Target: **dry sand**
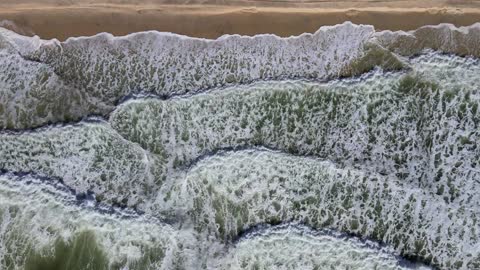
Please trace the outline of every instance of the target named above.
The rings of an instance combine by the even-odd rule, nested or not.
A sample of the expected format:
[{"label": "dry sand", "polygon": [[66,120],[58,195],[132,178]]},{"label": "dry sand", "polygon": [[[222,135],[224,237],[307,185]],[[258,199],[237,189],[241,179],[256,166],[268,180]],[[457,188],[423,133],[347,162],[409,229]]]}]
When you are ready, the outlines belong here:
[{"label": "dry sand", "polygon": [[238,0],[233,1],[211,0],[105,0],[98,1],[87,0],[0,0],[0,25],[28,35],[36,34],[46,39],[55,38],[63,40],[71,36],[85,36],[107,31],[119,36],[134,32],[149,30],[167,31],[196,37],[215,38],[225,34],[236,34],[251,35],[263,33],[272,33],[282,36],[298,35],[304,32],[314,32],[322,25],[332,25],[348,21],[360,24],[373,24],[377,29],[404,30],[415,29],[423,25],[445,23],[452,23],[458,26],[470,25],[480,21],[480,1],[399,1],[395,0],[389,1],[362,0],[356,1],[287,1],[263,0],[258,1]]}]

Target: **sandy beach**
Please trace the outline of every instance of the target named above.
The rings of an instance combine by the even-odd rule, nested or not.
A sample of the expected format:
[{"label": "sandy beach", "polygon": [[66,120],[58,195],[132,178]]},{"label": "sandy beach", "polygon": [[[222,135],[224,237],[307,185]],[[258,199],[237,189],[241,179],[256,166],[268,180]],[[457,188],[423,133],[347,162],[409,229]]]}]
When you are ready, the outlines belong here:
[{"label": "sandy beach", "polygon": [[106,0],[100,1],[82,0],[78,1],[68,0],[3,0],[0,4],[0,25],[26,35],[37,35],[46,39],[55,38],[62,40],[72,36],[87,36],[102,32],[109,32],[115,35],[123,35],[134,32],[152,30],[172,32],[196,37],[215,38],[225,34],[234,34],[251,35],[265,33],[271,33],[281,36],[297,35],[306,32],[314,32],[322,25],[332,25],[348,21],[360,24],[370,24],[379,30],[412,30],[424,25],[444,23],[452,23],[458,26],[466,26],[480,21],[480,1],[420,1],[375,1],[371,0],[359,1],[304,1],[300,2],[288,1],[257,1],[239,0],[235,1],[205,0],[180,1],[176,0]]}]

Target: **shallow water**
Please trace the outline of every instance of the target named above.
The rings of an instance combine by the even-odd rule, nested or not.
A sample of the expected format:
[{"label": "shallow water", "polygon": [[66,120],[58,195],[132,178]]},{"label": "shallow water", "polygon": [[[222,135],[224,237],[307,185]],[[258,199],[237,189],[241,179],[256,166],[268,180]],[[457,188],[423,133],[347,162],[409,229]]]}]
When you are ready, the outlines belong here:
[{"label": "shallow water", "polygon": [[[476,49],[454,45],[457,41],[478,39],[478,25],[458,30],[450,26],[426,27],[411,33],[375,32],[374,27],[346,24],[324,28],[315,33],[283,39],[272,35],[250,37],[226,36],[213,41],[155,32],[138,33],[123,37],[101,34],[93,37],[73,38],[63,42],[24,37],[2,29],[0,33],[0,197],[0,264],[2,269],[435,269],[474,269],[480,267],[480,205],[479,92],[480,66]],[[429,43],[420,35],[436,37]]]}]

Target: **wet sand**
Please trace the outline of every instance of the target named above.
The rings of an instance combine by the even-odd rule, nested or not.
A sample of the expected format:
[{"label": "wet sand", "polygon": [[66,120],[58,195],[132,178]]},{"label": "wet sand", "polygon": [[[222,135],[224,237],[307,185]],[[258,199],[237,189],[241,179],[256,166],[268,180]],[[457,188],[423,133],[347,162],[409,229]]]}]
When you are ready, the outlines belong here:
[{"label": "wet sand", "polygon": [[87,36],[102,32],[109,32],[115,35],[123,35],[134,32],[149,30],[172,32],[196,37],[215,38],[225,34],[233,34],[252,35],[266,33],[271,33],[281,36],[297,35],[306,32],[314,32],[322,25],[332,25],[348,21],[360,24],[372,24],[379,30],[412,30],[424,25],[444,23],[452,23],[458,26],[466,26],[480,21],[480,1],[410,1],[330,1],[304,2],[282,1],[246,1],[192,0],[188,1],[170,0],[105,0],[101,1],[83,0],[2,0],[0,4],[0,25],[27,35],[36,34],[45,39],[56,38],[63,40],[72,36]]}]

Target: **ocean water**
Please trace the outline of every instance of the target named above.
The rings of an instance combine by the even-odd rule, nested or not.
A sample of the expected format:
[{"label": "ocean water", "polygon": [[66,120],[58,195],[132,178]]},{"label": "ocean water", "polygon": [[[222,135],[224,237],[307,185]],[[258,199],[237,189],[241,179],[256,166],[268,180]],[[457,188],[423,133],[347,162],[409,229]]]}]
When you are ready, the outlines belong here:
[{"label": "ocean water", "polygon": [[458,28],[451,25],[427,26],[411,32],[376,31],[372,26],[347,23],[319,29],[316,33],[284,38],[272,35],[244,36],[232,35],[213,40],[198,39],[168,33],[146,32],[117,37],[105,33],[90,37],[71,38],[64,42],[21,36],[0,27],[0,269],[401,269],[480,269],[480,110],[480,25]]}]

